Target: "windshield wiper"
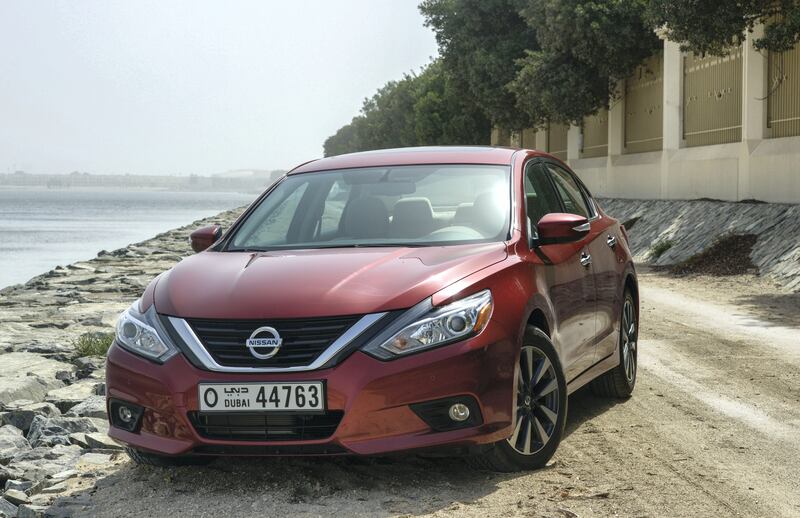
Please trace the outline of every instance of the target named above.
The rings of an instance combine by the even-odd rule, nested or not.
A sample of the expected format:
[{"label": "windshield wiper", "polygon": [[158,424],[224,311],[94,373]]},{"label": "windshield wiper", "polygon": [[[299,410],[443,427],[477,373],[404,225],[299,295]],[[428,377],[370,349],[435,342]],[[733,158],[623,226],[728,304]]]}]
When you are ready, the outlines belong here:
[{"label": "windshield wiper", "polygon": [[312,249],[345,248],[379,248],[381,247],[385,248],[396,247],[419,247],[426,246],[425,244],[417,243],[344,243],[340,244],[330,244],[314,246],[308,248]]},{"label": "windshield wiper", "polygon": [[423,247],[427,244],[417,243],[343,243],[339,244],[329,244],[311,245],[303,244],[291,245],[268,248],[230,248],[223,251],[232,252],[255,253],[277,251],[300,250],[328,249],[341,248],[380,248],[403,247]]}]

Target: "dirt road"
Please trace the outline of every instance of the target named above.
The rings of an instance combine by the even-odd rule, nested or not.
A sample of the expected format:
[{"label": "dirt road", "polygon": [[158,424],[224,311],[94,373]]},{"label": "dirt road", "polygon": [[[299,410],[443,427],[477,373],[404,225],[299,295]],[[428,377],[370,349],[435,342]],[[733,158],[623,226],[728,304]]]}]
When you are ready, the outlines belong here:
[{"label": "dirt road", "polygon": [[94,488],[77,489],[73,497],[62,499],[54,510],[76,516],[316,516],[320,515],[363,516],[800,516],[800,296],[783,294],[755,277],[678,279],[650,273],[642,275],[642,328],[640,340],[640,375],[634,397],[621,403],[597,398],[584,389],[570,397],[567,435],[549,468],[533,473],[508,475],[474,472],[458,459],[294,459],[217,461],[207,468],[183,468],[170,471],[134,467],[122,458]]}]

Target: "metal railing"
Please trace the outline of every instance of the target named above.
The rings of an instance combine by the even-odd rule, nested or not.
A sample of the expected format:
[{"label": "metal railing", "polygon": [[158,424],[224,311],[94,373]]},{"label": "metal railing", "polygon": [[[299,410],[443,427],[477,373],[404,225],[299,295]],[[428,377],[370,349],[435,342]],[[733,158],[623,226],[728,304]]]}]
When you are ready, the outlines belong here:
[{"label": "metal railing", "polygon": [[624,139],[626,153],[635,153],[660,150],[663,144],[663,51],[647,59],[647,60],[635,70],[634,74],[625,81],[625,118]]},{"label": "metal railing", "polygon": [[731,50],[730,54],[725,56],[705,56],[692,53],[685,54],[683,60],[684,85],[683,100],[683,137],[687,147],[710,145],[741,141],[742,129],[742,113],[743,49],[739,46]]},{"label": "metal railing", "polygon": [[603,157],[608,155],[608,110],[604,108],[599,111],[595,114],[584,118],[582,126],[582,133],[583,137],[582,141],[581,158]]},{"label": "metal railing", "polygon": [[767,126],[769,130],[769,136],[774,138],[800,135],[800,44],[789,51],[780,53],[770,52],[768,56],[768,71]]}]

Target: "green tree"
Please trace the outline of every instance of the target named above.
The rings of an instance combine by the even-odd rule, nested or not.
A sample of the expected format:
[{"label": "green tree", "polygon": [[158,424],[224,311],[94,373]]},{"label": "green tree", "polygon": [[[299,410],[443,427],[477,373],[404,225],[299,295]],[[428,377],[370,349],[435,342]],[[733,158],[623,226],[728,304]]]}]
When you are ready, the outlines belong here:
[{"label": "green tree", "polygon": [[518,69],[517,60],[525,56],[525,51],[537,49],[535,30],[520,16],[520,0],[424,0],[419,7],[426,19],[426,26],[431,27],[435,32],[443,65],[463,96],[481,109],[492,124],[508,129],[522,129],[530,126],[530,118],[518,109],[515,95],[508,88],[508,84],[515,78]]},{"label": "green tree", "polygon": [[416,79],[416,100],[414,106],[415,133],[418,145],[467,145],[490,144],[491,123],[480,108],[463,96],[455,81],[444,67],[441,61],[437,60],[430,64]]},{"label": "green tree", "polygon": [[528,0],[521,12],[531,26],[536,27],[540,50],[530,50],[518,63],[520,69],[510,87],[517,97],[520,108],[526,110],[537,127],[550,120],[560,122],[575,122],[607,105],[619,92],[614,91],[617,82],[631,74],[636,66],[659,49],[661,42],[648,24],[646,17],[647,0],[619,0],[597,1],[575,0]]},{"label": "green tree", "polygon": [[325,156],[331,156],[369,149],[366,145],[361,142],[362,135],[366,135],[365,126],[365,117],[361,114],[352,119],[352,122],[340,128],[336,133],[325,140],[323,147]]},{"label": "green tree", "polygon": [[726,54],[732,45],[741,44],[745,38],[745,32],[752,29],[757,23],[765,23],[765,33],[763,38],[758,38],[754,43],[756,48],[780,52],[792,49],[800,40],[800,4],[795,0],[650,0],[648,12],[652,26],[663,28],[668,38],[674,41],[682,43],[685,49],[700,53],[722,55]]},{"label": "green tree", "polygon": [[453,85],[453,81],[439,61],[434,61],[422,70],[419,75],[407,74],[402,80],[389,82],[363,104],[360,114],[326,140],[323,147],[326,156],[366,150],[423,145],[472,144],[489,144],[490,123],[479,108],[465,99]]}]

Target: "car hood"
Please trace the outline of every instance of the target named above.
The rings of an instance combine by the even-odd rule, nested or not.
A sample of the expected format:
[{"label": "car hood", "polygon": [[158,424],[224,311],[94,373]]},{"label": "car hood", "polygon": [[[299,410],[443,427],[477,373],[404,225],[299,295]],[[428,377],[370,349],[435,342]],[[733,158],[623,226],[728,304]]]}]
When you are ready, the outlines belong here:
[{"label": "car hood", "polygon": [[160,278],[155,288],[154,300],[158,313],[187,318],[250,319],[273,318],[293,318],[366,314],[410,307],[443,288],[474,272],[503,260],[508,256],[504,242],[440,247],[323,249],[262,252],[204,252],[185,259]]}]

